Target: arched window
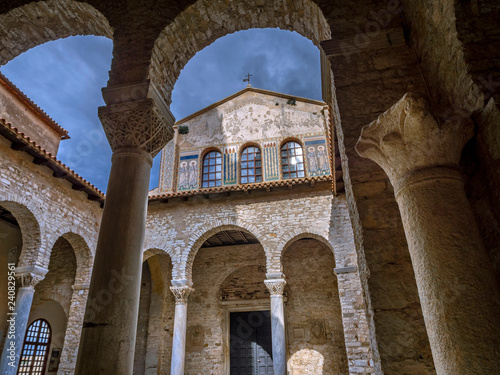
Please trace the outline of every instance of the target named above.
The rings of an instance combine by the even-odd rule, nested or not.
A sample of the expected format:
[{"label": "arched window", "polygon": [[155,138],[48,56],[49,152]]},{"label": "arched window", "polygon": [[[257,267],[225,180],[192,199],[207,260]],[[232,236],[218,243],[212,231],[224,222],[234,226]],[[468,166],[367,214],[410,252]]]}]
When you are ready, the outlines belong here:
[{"label": "arched window", "polygon": [[222,182],[222,157],[220,151],[210,151],[204,156],[203,161],[202,187],[212,187],[221,186]]},{"label": "arched window", "polygon": [[281,160],[283,179],[288,179],[292,178],[305,177],[305,173],[303,155],[303,151],[301,146],[298,142],[294,141],[289,141],[284,144],[281,148]]},{"label": "arched window", "polygon": [[259,148],[255,146],[248,146],[242,151],[241,156],[241,169],[240,173],[241,177],[241,183],[244,184],[245,183],[262,182],[262,161],[261,152]]},{"label": "arched window", "polygon": [[45,373],[45,368],[47,361],[48,351],[50,346],[51,336],[51,329],[49,323],[43,319],[38,319],[30,325],[27,331],[21,355],[18,371],[17,375],[41,375]]}]

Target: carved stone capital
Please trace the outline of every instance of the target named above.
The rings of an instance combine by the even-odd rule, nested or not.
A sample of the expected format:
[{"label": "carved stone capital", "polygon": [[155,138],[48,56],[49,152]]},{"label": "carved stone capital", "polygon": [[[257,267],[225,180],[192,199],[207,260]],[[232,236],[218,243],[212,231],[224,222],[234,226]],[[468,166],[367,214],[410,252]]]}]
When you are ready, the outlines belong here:
[{"label": "carved stone capital", "polygon": [[284,287],[285,289],[286,281],[283,279],[271,279],[269,280],[264,280],[264,282],[266,286],[269,290],[271,295],[283,295]]},{"label": "carved stone capital", "polygon": [[98,114],[111,147],[113,151],[122,148],[138,148],[149,153],[154,157],[173,137],[174,131],[172,127],[174,118],[152,98],[144,98],[139,100],[109,104],[98,109]]},{"label": "carved stone capital", "polygon": [[191,287],[186,285],[184,286],[171,286],[170,289],[174,295],[177,304],[178,303],[187,303],[188,298],[190,294],[194,289]]},{"label": "carved stone capital", "polygon": [[355,148],[360,156],[371,159],[384,169],[395,187],[401,178],[418,170],[438,167],[457,168],[462,150],[466,143],[473,135],[474,130],[471,120],[467,118],[454,118],[439,124],[431,112],[428,104],[425,99],[414,94],[408,92],[395,105],[385,112],[376,120],[363,128]]},{"label": "carved stone capital", "polygon": [[42,280],[43,280],[48,270],[42,267],[38,266],[26,266],[22,267],[17,267],[15,271],[15,276],[18,282],[21,287],[34,287]]},{"label": "carved stone capital", "polygon": [[32,273],[24,273],[22,274],[18,274],[17,273],[16,278],[21,287],[33,287],[33,288],[42,280],[43,280],[44,276],[38,274]]}]

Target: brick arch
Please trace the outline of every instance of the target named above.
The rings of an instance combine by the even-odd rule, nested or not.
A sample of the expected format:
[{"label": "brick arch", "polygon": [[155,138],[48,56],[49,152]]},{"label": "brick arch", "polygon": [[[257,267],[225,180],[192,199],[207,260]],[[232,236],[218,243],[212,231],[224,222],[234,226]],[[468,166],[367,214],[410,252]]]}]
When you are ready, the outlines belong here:
[{"label": "brick arch", "polygon": [[20,227],[22,239],[22,248],[17,266],[29,266],[33,265],[44,266],[39,260],[45,252],[47,240],[44,228],[40,226],[43,216],[42,211],[37,207],[30,200],[25,197],[13,196],[8,195],[3,201],[0,195],[0,205],[10,211],[16,219]]},{"label": "brick arch", "polygon": [[328,233],[324,233],[313,228],[310,228],[305,231],[302,231],[299,229],[293,231],[289,234],[281,239],[278,243],[276,247],[277,251],[279,251],[279,255],[273,257],[273,261],[272,266],[268,272],[282,272],[283,268],[281,258],[282,260],[283,255],[290,246],[297,241],[304,238],[311,238],[316,240],[320,242],[326,246],[331,252],[335,258],[333,246],[328,240]]},{"label": "brick arch", "polygon": [[0,23],[2,27],[0,31],[0,67],[29,49],[47,42],[71,36],[84,35],[104,36],[112,39],[113,31],[104,15],[88,3],[70,0],[49,0],[34,2],[15,8],[6,13],[0,15]]},{"label": "brick arch", "polygon": [[193,232],[187,244],[188,252],[182,255],[179,263],[174,266],[174,275],[177,275],[176,279],[192,280],[192,267],[197,253],[205,241],[218,232],[225,230],[240,230],[249,233],[258,239],[264,250],[267,259],[268,252],[266,249],[262,240],[264,236],[258,228],[238,218],[230,217],[232,218],[217,219]]},{"label": "brick arch", "polygon": [[178,76],[186,64],[196,53],[209,45],[219,38],[232,33],[253,28],[277,28],[294,31],[309,39],[318,47],[322,40],[330,39],[330,28],[321,10],[316,3],[310,0],[283,2],[251,0],[233,1],[220,0],[210,1],[198,0],[177,16],[174,21],[165,28],[156,39],[152,53],[149,77],[161,91],[167,103],[171,104],[171,94]]}]

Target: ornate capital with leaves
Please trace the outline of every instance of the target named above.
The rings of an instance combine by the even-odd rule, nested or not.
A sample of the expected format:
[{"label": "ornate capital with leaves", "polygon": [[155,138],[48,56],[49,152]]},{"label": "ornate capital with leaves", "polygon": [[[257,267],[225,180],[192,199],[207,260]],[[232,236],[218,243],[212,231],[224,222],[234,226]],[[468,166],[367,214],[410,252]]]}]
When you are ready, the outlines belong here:
[{"label": "ornate capital with leaves", "polygon": [[360,156],[371,159],[384,169],[394,186],[400,185],[399,180],[417,171],[430,168],[442,167],[458,169],[458,165],[463,147],[474,134],[474,128],[470,118],[466,117],[461,118],[455,117],[439,121],[434,116],[425,98],[412,93],[407,93],[395,104],[377,119],[362,129],[361,135],[355,148]]},{"label": "ornate capital with leaves", "polygon": [[187,303],[188,298],[190,294],[194,289],[192,287],[188,286],[171,286],[170,289],[174,295],[177,304],[178,303]]},{"label": "ornate capital with leaves", "polygon": [[154,157],[173,137],[174,131],[172,127],[174,120],[173,116],[167,116],[153,98],[145,98],[139,100],[123,102],[100,107],[98,113],[108,140],[113,151],[122,148],[138,148],[149,153]]},{"label": "ornate capital with leaves", "polygon": [[44,279],[44,277],[45,276],[34,273],[29,272],[27,273],[17,274],[16,277],[21,287],[32,287],[34,288],[40,281]]},{"label": "ornate capital with leaves", "polygon": [[272,279],[268,280],[264,280],[264,282],[266,286],[269,290],[271,295],[283,295],[283,293],[286,283],[285,279]]}]

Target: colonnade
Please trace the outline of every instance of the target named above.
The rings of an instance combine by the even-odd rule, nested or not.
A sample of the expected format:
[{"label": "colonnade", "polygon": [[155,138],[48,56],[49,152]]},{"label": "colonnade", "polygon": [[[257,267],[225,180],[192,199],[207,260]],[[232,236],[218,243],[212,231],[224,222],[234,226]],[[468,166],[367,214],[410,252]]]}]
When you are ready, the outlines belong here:
[{"label": "colonnade", "polygon": [[[491,264],[483,244],[464,190],[458,166],[462,149],[473,134],[472,124],[465,119],[437,123],[425,100],[415,95],[407,94],[389,110],[364,129],[356,148],[359,154],[373,160],[383,168],[394,187],[413,264],[425,322],[438,375],[494,374],[500,372],[498,339],[500,335],[500,295]],[[132,374],[140,285],[142,257],[150,170],[153,156],[171,139],[173,118],[149,86],[142,86],[145,96],[136,100],[130,100],[131,86],[105,90],[106,107],[100,108],[99,113],[113,150],[113,161],[96,253],[75,374],[80,375],[93,373]],[[274,365],[276,375],[286,374],[283,292],[285,281],[282,275],[269,274],[265,282],[271,293],[271,307]],[[174,335],[171,375],[184,374],[187,305],[192,286],[186,283],[171,288],[176,298]],[[43,273],[30,270],[23,278],[25,284],[19,290],[16,307],[18,333],[24,335],[36,283]],[[14,374],[6,365],[5,344],[0,370],[4,374]],[[21,349],[19,344],[16,348],[18,357]],[[16,337],[17,341],[23,343],[23,337]]]}]

